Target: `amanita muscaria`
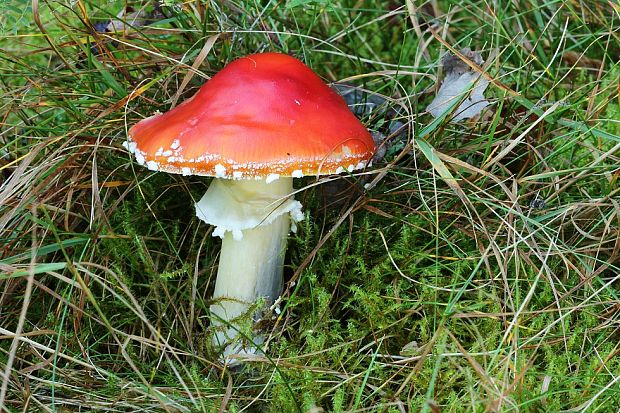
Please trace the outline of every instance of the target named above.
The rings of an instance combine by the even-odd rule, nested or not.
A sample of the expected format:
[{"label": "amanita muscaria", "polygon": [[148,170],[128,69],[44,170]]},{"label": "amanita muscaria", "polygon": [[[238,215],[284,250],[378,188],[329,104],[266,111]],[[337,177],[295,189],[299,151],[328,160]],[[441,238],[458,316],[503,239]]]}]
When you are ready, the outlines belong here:
[{"label": "amanita muscaria", "polygon": [[[194,96],[168,112],[144,119],[131,128],[125,145],[135,156],[138,163],[154,171],[214,177],[206,193],[196,205],[196,216],[214,227],[213,235],[223,238],[212,307],[212,324],[220,330],[215,334],[215,343],[225,345],[224,354],[255,351],[252,345],[234,343],[242,317],[260,297],[267,303],[273,302],[281,294],[283,265],[287,237],[294,223],[303,218],[302,205],[293,198],[293,178],[350,172],[364,168],[377,148],[366,128],[351,112],[342,98],[332,90],[308,67],[293,57],[277,53],[262,53],[247,56],[231,62],[205,84]],[[254,342],[260,342],[260,337],[255,337]]]}]

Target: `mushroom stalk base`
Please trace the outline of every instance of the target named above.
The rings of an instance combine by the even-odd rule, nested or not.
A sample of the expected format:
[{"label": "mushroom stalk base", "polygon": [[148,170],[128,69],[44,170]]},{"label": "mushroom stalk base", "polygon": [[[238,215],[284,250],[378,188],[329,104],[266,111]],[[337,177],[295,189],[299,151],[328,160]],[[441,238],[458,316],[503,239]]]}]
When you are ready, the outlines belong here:
[{"label": "mushroom stalk base", "polygon": [[[223,238],[215,289],[211,306],[212,324],[215,328],[214,345],[224,346],[223,355],[256,353],[257,345],[262,344],[263,338],[252,333],[252,327],[258,319],[263,308],[254,307],[258,300],[264,300],[265,307],[270,305],[281,295],[283,266],[287,238],[291,225],[289,213],[285,212],[274,218],[265,219],[263,224],[242,231],[242,238],[235,237],[231,231],[226,231]],[[259,207],[265,210],[277,208],[281,202],[274,203],[273,199],[286,200],[293,190],[291,178],[282,178],[267,185],[264,181],[227,181],[226,186],[242,185],[244,193],[253,192],[252,187],[266,199],[272,199]],[[234,202],[249,204],[245,200],[235,196]],[[243,337],[251,338],[251,342],[247,342]],[[235,208],[231,204],[227,208]]]}]

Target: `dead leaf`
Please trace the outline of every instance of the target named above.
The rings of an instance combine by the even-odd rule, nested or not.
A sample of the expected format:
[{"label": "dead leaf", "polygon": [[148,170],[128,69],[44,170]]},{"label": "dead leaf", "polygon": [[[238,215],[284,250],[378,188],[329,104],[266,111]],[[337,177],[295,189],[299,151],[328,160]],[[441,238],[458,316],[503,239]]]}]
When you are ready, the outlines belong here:
[{"label": "dead leaf", "polygon": [[132,11],[131,8],[124,8],[117,14],[117,18],[110,21],[106,28],[106,32],[121,32],[126,33],[136,28],[144,26],[148,23],[148,14],[143,8],[136,11]]},{"label": "dead leaf", "polygon": [[[442,66],[445,73],[445,77],[434,99],[426,109],[433,117],[437,118],[449,112],[455,113],[451,120],[457,122],[466,119],[472,118],[480,114],[489,103],[484,96],[484,92],[490,82],[478,73],[471,70],[470,66],[459,57],[452,55],[446,55],[442,60]],[[462,54],[478,65],[481,65],[484,61],[479,53],[466,48],[461,51]],[[454,108],[458,103],[458,108]]]},{"label": "dead leaf", "polygon": [[601,60],[587,57],[582,53],[578,53],[573,51],[568,51],[563,53],[562,60],[566,62],[570,66],[574,66],[595,69],[597,69],[601,67],[603,63]]}]

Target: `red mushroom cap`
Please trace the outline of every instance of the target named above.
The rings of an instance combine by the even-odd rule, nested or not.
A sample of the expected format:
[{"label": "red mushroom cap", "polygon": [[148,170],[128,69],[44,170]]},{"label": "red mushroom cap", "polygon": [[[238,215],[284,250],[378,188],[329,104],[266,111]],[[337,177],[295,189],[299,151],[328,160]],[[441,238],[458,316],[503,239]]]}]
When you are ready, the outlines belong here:
[{"label": "red mushroom cap", "polygon": [[364,126],[352,113],[342,98],[325,84],[311,69],[293,57],[277,53],[261,53],[247,56],[234,61],[226,66],[203,86],[193,97],[166,113],[156,115],[141,121],[130,129],[127,146],[136,156],[138,162],[152,169],[176,173],[234,178],[258,178],[273,174],[292,176],[327,174],[363,168],[376,150],[372,137]]}]

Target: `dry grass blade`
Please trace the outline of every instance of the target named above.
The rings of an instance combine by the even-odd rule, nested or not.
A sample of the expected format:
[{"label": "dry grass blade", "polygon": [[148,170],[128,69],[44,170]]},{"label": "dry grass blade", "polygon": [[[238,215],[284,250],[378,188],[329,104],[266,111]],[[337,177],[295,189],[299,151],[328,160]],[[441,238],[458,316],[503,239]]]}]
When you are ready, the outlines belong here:
[{"label": "dry grass blade", "polygon": [[[204,46],[196,57],[192,65],[192,69],[197,69],[203,62],[217,41],[221,34],[217,34],[206,39]],[[193,77],[196,71],[192,70],[186,74],[181,83],[177,91],[173,97],[171,103],[171,108],[175,107],[178,100],[182,93]]]},{"label": "dry grass blade", "polygon": [[[11,373],[16,354],[19,341],[19,338],[22,334],[31,298],[34,280],[34,268],[36,264],[36,246],[38,242],[35,226],[32,232],[32,242],[33,248],[30,265],[29,273],[26,280],[26,287],[24,293],[23,301],[18,321],[8,355],[8,357],[3,374],[3,379],[0,388],[0,406],[4,406],[7,391],[11,377]],[[32,212],[36,217],[36,208],[32,207]]]}]

